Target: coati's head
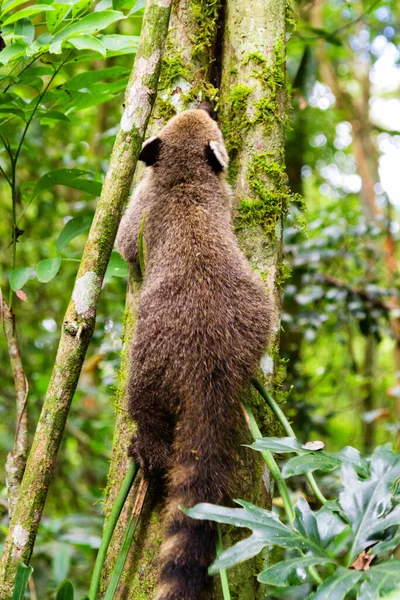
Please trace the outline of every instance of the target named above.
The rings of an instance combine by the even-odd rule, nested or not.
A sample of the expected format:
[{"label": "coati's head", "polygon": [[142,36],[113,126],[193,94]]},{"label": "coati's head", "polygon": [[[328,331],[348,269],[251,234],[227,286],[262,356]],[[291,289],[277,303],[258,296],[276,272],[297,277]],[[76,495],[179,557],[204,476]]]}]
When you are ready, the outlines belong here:
[{"label": "coati's head", "polygon": [[200,108],[187,110],[173,117],[156,136],[150,138],[144,142],[139,158],[148,166],[152,166],[156,169],[170,170],[173,179],[180,178],[205,177],[207,173],[224,174],[228,165],[228,157],[221,132],[216,123],[210,116],[208,108]]}]

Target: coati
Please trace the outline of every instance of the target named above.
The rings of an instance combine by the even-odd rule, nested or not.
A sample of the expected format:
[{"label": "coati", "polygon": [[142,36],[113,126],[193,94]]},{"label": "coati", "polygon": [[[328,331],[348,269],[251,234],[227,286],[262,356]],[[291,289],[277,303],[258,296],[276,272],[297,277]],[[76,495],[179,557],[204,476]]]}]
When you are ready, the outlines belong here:
[{"label": "coati", "polygon": [[132,454],[139,461],[147,477],[162,473],[167,479],[167,495],[165,515],[165,538],[160,555],[160,577],[156,600],[204,600],[212,598],[212,582],[207,571],[215,556],[216,531],[213,523],[189,519],[178,506],[191,507],[199,502],[221,503],[229,497],[230,479],[237,452],[238,432],[244,425],[241,420],[239,395],[256,368],[266,344],[271,323],[271,312],[263,286],[238,247],[231,223],[231,193],[226,180],[228,158],[220,129],[205,109],[191,109],[174,116],[159,133],[145,142],[139,157],[148,167],[122,220],[117,239],[117,247],[127,261],[138,263],[138,238],[145,214],[143,235],[147,253],[144,277],[139,299],[136,329],[130,350],[129,410],[138,427],[137,435],[132,444]]}]

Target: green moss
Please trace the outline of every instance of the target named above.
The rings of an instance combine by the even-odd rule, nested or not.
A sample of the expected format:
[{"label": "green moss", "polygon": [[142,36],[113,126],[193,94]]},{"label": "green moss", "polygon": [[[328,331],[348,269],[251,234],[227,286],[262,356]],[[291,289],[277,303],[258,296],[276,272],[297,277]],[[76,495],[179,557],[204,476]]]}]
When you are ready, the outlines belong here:
[{"label": "green moss", "polygon": [[290,0],[287,0],[285,17],[286,29],[287,32],[292,32],[296,31],[297,25],[298,17],[295,11],[294,10]]},{"label": "green moss", "polygon": [[282,289],[285,281],[290,278],[291,274],[291,270],[292,270],[290,265],[285,263],[281,263],[278,267],[278,270],[276,280],[276,284],[278,288]]},{"label": "green moss", "polygon": [[191,76],[190,70],[188,66],[184,64],[183,60],[180,53],[175,54],[172,56],[167,52],[162,62],[159,83],[158,88],[160,91],[167,90],[171,88],[176,79],[181,78],[186,80],[190,80]]},{"label": "green moss", "polygon": [[190,9],[197,26],[197,32],[196,36],[192,38],[193,46],[191,54],[193,59],[199,58],[203,54],[207,54],[213,48],[216,36],[217,23],[221,6],[222,5],[221,0],[190,0]]},{"label": "green moss", "polygon": [[257,155],[254,155],[248,169],[248,178],[249,184],[253,197],[249,199],[243,199],[240,204],[240,209],[236,224],[238,228],[252,228],[261,225],[266,233],[270,234],[274,240],[276,228],[282,217],[286,213],[288,205],[292,197],[290,190],[286,184],[286,175],[285,170],[282,165],[273,160],[270,153],[261,153]]},{"label": "green moss", "polygon": [[242,85],[236,85],[231,88],[229,100],[229,106],[228,113],[224,121],[223,132],[225,142],[228,153],[230,157],[229,178],[234,179],[237,172],[237,162],[238,154],[242,146],[244,132],[250,127],[251,123],[246,114],[249,96],[253,88]]},{"label": "green moss", "polygon": [[210,83],[205,80],[201,78],[194,82],[189,92],[185,95],[183,95],[182,100],[184,108],[190,108],[195,102],[196,104],[200,101],[209,101],[213,104],[216,102],[219,90]]}]

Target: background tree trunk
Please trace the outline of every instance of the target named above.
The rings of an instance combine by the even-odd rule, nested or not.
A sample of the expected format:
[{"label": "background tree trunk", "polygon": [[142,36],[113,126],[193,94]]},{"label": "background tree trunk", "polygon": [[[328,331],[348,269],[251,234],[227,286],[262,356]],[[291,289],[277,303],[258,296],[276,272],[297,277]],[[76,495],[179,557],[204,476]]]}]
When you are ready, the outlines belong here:
[{"label": "background tree trunk", "polygon": [[[242,247],[265,281],[271,304],[274,308],[273,339],[262,363],[264,377],[271,386],[279,373],[278,356],[281,267],[282,255],[282,220],[289,198],[283,165],[284,145],[283,126],[286,112],[285,97],[285,21],[286,3],[281,0],[263,3],[261,7],[255,1],[245,6],[236,1],[229,0],[223,10],[217,1],[181,0],[173,9],[160,80],[160,84],[149,135],[154,133],[177,111],[198,105],[203,99],[214,99],[221,77],[221,125],[225,135],[232,162],[230,177],[237,199],[246,199],[244,209],[238,206],[237,223],[240,228],[240,240]],[[139,527],[117,593],[117,598],[151,599],[157,580],[157,556],[162,536],[161,509],[156,490],[150,488],[142,513]],[[129,462],[126,452],[132,428],[126,413],[126,382],[128,367],[126,353],[133,332],[139,283],[136,274],[132,270],[128,288],[124,349],[116,407],[117,416],[107,501],[105,507],[106,521]],[[271,505],[271,482],[254,452],[247,450],[242,453],[238,474],[238,495],[264,506]],[[263,557],[228,571],[232,599],[249,600],[260,599],[265,595],[253,575],[262,568]],[[129,497],[110,547],[102,584],[104,590],[117,555],[140,482],[140,478]],[[272,419],[256,394],[249,391],[250,401],[257,412],[264,434],[273,433]],[[231,529],[224,537],[224,544],[228,545],[238,540],[242,533]],[[215,577],[216,598],[221,598],[220,581]],[[243,443],[250,441],[244,422]],[[216,61],[211,61],[215,50]]]}]

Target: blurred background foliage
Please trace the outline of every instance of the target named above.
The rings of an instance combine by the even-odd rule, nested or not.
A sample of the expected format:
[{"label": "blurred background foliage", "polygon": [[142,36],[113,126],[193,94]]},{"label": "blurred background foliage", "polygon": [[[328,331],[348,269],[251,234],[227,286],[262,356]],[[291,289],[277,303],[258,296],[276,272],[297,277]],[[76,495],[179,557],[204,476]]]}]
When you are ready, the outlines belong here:
[{"label": "blurred background foliage", "polygon": [[[333,453],[348,443],[367,453],[378,443],[392,442],[397,449],[400,421],[400,306],[397,244],[400,234],[400,99],[400,52],[399,5],[394,1],[304,1],[293,6],[299,17],[296,29],[287,35],[288,73],[292,111],[287,134],[287,169],[291,188],[305,198],[304,228],[298,228],[301,206],[292,205],[285,228],[285,266],[282,271],[283,304],[281,357],[286,373],[276,393],[301,440],[322,439]],[[15,267],[35,267],[40,260],[56,257],[56,241],[64,225],[73,217],[92,217],[96,198],[80,189],[59,185],[42,190],[29,205],[34,187],[45,173],[62,168],[86,170],[85,179],[102,181],[123,107],[123,92],[135,50],[135,38],[119,52],[95,53],[89,49],[63,49],[61,55],[41,54],[32,66],[44,67],[67,58],[43,101],[43,114],[31,122],[17,164],[17,215],[22,215]],[[85,593],[102,530],[101,510],[113,432],[113,398],[118,374],[126,280],[109,271],[98,308],[96,330],[87,355],[60,452],[34,554],[36,598],[51,599],[58,584],[67,576],[74,580],[78,593]],[[29,383],[30,432],[34,431],[54,360],[61,327],[85,239],[83,232],[61,250],[61,267],[56,277],[44,285],[33,274],[23,288],[28,299],[15,298],[14,304],[23,363]],[[4,463],[12,446],[15,428],[14,388],[4,337],[0,337],[0,542],[8,526]],[[12,265],[12,207],[10,189],[5,177],[0,177],[0,286],[7,299]],[[94,11],[123,10],[125,18],[108,26],[105,35],[139,36],[143,5],[102,0],[82,6],[80,15]],[[0,90],[16,94],[12,101],[28,107],[49,80],[40,70],[28,82],[19,80],[12,61],[0,68]],[[16,148],[25,125],[17,113],[0,113],[2,136]],[[42,14],[23,21],[33,23],[35,39],[48,30]],[[0,147],[0,164],[7,178],[12,175],[5,146]],[[6,45],[20,30],[13,24],[2,30]],[[68,119],[45,117],[45,109],[62,113]],[[86,80],[73,79],[83,74]]]}]

